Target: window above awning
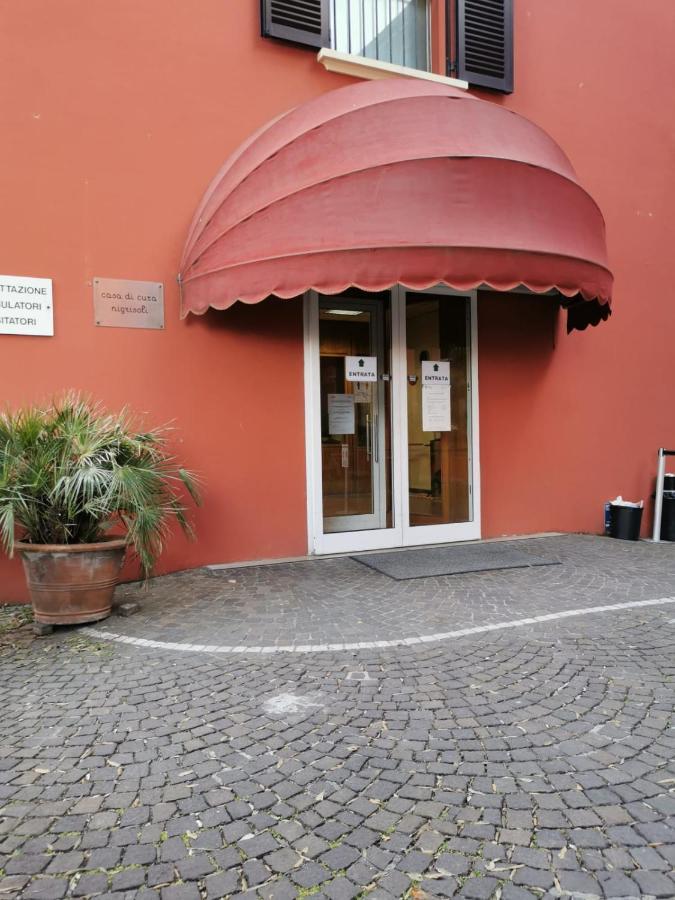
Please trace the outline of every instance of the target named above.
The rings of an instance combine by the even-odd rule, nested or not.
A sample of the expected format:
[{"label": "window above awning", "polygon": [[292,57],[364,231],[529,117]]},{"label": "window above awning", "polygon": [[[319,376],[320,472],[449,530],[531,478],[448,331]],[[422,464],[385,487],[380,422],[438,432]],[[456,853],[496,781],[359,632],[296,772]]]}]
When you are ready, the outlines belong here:
[{"label": "window above awning", "polygon": [[285,299],[313,289],[325,294],[337,293],[352,285],[375,292],[399,283],[417,290],[441,283],[462,291],[483,285],[505,292],[521,285],[540,294],[554,289],[566,298],[570,327],[582,328],[608,318],[613,278],[608,268],[604,220],[596,203],[580,185],[567,157],[553,139],[535,124],[505,108],[445,85],[400,79],[360,83],[327,93],[273,120],[251,137],[227,160],[207,190],[192,221],[180,268],[182,313],[204,313],[208,307],[224,309],[236,302],[255,303],[271,295]]}]

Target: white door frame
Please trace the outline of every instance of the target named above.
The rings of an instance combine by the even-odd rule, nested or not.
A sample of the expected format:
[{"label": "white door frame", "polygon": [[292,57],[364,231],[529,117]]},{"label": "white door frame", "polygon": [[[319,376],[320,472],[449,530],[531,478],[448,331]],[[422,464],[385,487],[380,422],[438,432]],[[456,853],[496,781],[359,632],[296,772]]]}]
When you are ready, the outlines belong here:
[{"label": "white door frame", "polygon": [[304,363],[308,554],[344,553],[408,546],[479,539],[481,532],[478,396],[477,318],[477,291],[455,291],[440,285],[416,293],[443,294],[470,298],[470,376],[468,380],[470,419],[470,473],[472,518],[470,522],[442,525],[408,526],[409,504],[407,450],[407,379],[405,298],[407,289],[399,285],[391,289],[391,339],[392,413],[391,434],[393,527],[361,531],[323,533],[320,392],[319,326],[319,306],[317,292],[309,291],[304,296]]}]

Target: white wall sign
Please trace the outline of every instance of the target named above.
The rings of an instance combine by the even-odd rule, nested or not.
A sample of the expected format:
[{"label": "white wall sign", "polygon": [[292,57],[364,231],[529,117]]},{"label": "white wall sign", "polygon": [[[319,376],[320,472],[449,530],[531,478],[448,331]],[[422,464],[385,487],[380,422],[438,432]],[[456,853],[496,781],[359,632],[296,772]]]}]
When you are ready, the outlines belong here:
[{"label": "white wall sign", "polygon": [[343,435],[355,433],[355,423],[354,400],[353,395],[343,394],[328,394],[327,396],[329,423],[329,434],[334,434]]},{"label": "white wall sign", "polygon": [[53,321],[52,279],[40,278],[0,275],[0,333],[4,334],[46,336],[54,336]]},{"label": "white wall sign", "polygon": [[450,385],[450,365],[449,361],[422,361],[422,385]]},{"label": "white wall sign", "polygon": [[450,364],[446,361],[422,361],[422,431],[427,432],[451,431],[451,399]]},{"label": "white wall sign", "polygon": [[163,284],[156,282],[100,278],[94,278],[93,286],[95,322],[97,326],[156,329],[164,329],[164,307]]},{"label": "white wall sign", "polygon": [[347,381],[354,382],[370,382],[377,381],[377,357],[361,356],[345,356],[345,377]]}]

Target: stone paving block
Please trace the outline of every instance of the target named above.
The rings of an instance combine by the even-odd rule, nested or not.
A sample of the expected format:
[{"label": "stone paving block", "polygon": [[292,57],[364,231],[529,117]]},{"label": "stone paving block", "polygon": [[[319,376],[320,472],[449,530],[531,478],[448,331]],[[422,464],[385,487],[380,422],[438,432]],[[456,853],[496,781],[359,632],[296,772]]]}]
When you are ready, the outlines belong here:
[{"label": "stone paving block", "polygon": [[134,844],[125,848],[122,859],[122,864],[126,866],[133,865],[151,865],[156,861],[157,855],[157,851],[155,846],[150,844]]},{"label": "stone paving block", "polygon": [[508,883],[503,886],[501,896],[502,900],[533,900],[533,898],[541,898],[541,891],[532,891],[528,890],[524,887],[512,884],[513,883]]},{"label": "stone paving block", "polygon": [[361,858],[361,853],[355,848],[345,844],[330,850],[322,855],[320,859],[321,863],[333,870],[339,870],[346,869],[352,864]]},{"label": "stone paving block", "polygon": [[630,878],[619,872],[600,872],[597,876],[603,890],[604,896],[608,898],[627,897],[633,898],[640,896],[640,889],[637,883]]},{"label": "stone paving block", "polygon": [[425,897],[436,898],[454,897],[458,889],[458,882],[450,878],[439,878],[437,879],[425,879],[419,884],[419,888],[424,892]]},{"label": "stone paving block", "polygon": [[365,849],[375,843],[379,840],[379,834],[373,830],[363,827],[359,827],[345,836],[345,842],[354,846],[360,849]]},{"label": "stone paving block", "polygon": [[554,883],[554,878],[550,872],[539,869],[535,869],[528,866],[525,866],[515,871],[513,878],[514,885],[544,889],[552,887]]},{"label": "stone paving block", "polygon": [[306,834],[292,843],[293,848],[299,852],[304,858],[315,858],[328,850],[330,846],[328,842],[312,834]]},{"label": "stone paving block", "polygon": [[434,860],[433,866],[435,870],[444,875],[462,876],[467,874],[471,868],[471,859],[460,853],[443,853]]},{"label": "stone paving block", "polygon": [[188,849],[182,838],[178,836],[168,838],[162,842],[159,852],[160,860],[164,862],[174,862],[188,856]]},{"label": "stone paving block", "polygon": [[472,877],[467,879],[463,884],[458,894],[461,897],[471,898],[471,900],[488,900],[495,895],[499,883],[496,878],[487,876],[488,877]]},{"label": "stone paving block", "polygon": [[0,896],[17,896],[21,890],[28,882],[28,876],[16,875],[14,876],[0,876]]},{"label": "stone paving block", "polygon": [[417,851],[413,851],[406,854],[397,864],[397,868],[406,873],[421,874],[425,872],[433,862],[433,857],[429,854],[422,853]]},{"label": "stone paving block", "polygon": [[361,889],[355,885],[345,877],[338,877],[324,886],[323,891],[326,896],[332,900],[352,900],[361,893]]},{"label": "stone paving block", "polygon": [[187,884],[180,884],[162,888],[161,891],[161,900],[201,900],[200,893],[197,885],[193,883]]},{"label": "stone paving block", "polygon": [[62,879],[46,877],[39,877],[32,881],[24,891],[23,896],[27,900],[58,900],[66,896],[69,883],[67,879]]},{"label": "stone paving block", "polygon": [[108,886],[108,875],[101,873],[84,874],[77,882],[72,892],[74,897],[86,896],[99,894],[105,892]]},{"label": "stone paving block", "polygon": [[268,832],[257,835],[249,836],[247,835],[240,839],[238,843],[239,848],[245,853],[247,857],[261,857],[275,850],[279,849],[280,845],[278,841]]},{"label": "stone paving block", "polygon": [[550,854],[542,849],[515,847],[511,855],[511,862],[518,864],[522,864],[533,868],[546,869],[550,868]]},{"label": "stone paving block", "polygon": [[288,848],[284,848],[268,854],[265,859],[266,864],[275,872],[285,874],[289,872],[301,863],[302,857],[296,852]]},{"label": "stone paving block", "polygon": [[572,829],[569,834],[569,841],[579,848],[593,848],[600,849],[609,846],[610,842],[607,836],[597,829],[593,828],[580,828],[576,829]]},{"label": "stone paving block", "polygon": [[200,853],[180,859],[175,863],[176,868],[180,876],[183,881],[196,881],[214,872],[215,868],[206,853]]},{"label": "stone paving block", "polygon": [[667,871],[671,868],[661,854],[651,847],[639,847],[630,849],[630,855],[635,862],[636,867],[641,869],[657,871]]},{"label": "stone paving block", "polygon": [[602,890],[600,884],[595,878],[587,873],[579,871],[563,871],[558,873],[558,877],[562,890],[573,893],[596,895],[602,895]]},{"label": "stone paving block", "polygon": [[19,855],[9,859],[3,869],[7,875],[34,875],[41,872],[47,867],[51,860],[50,856],[37,854],[35,855]]},{"label": "stone paving block", "polygon": [[270,869],[257,859],[248,859],[243,866],[243,873],[247,884],[251,887],[262,884],[269,878],[271,873]]},{"label": "stone paving block", "polygon": [[281,821],[275,825],[274,829],[281,837],[290,842],[294,841],[301,837],[304,833],[304,830],[298,822],[292,821]]},{"label": "stone paving block", "polygon": [[434,854],[441,846],[445,841],[445,836],[435,831],[424,831],[418,837],[416,843],[416,848],[422,852]]},{"label": "stone paving block", "polygon": [[120,863],[122,855],[120,848],[102,848],[91,851],[88,858],[85,863],[84,868],[89,869],[111,869],[116,867]]},{"label": "stone paving block", "polygon": [[379,889],[392,895],[401,897],[404,896],[411,883],[411,879],[406,875],[401,872],[394,871],[386,874],[376,882]]},{"label": "stone paving block", "polygon": [[210,852],[209,855],[215,862],[218,867],[227,870],[242,864],[242,858],[238,850],[232,847],[223,849]]},{"label": "stone paving block", "polygon": [[320,865],[312,861],[303,863],[299,868],[294,869],[290,874],[290,879],[304,889],[310,889],[314,888],[328,880],[331,876],[330,872]]},{"label": "stone paving block", "polygon": [[214,874],[207,876],[204,880],[204,886],[208,900],[220,900],[233,894],[239,889],[239,878],[237,873],[233,871],[228,872]]},{"label": "stone paving block", "polygon": [[113,875],[111,887],[113,891],[122,892],[143,886],[145,882],[145,877],[146,873],[144,868],[139,867],[135,867],[124,870]]},{"label": "stone paving block", "polygon": [[365,887],[371,883],[378,876],[378,870],[374,867],[362,861],[359,861],[350,866],[346,873],[347,877],[356,884]]},{"label": "stone paving block", "polygon": [[298,888],[294,885],[286,878],[282,876],[269,881],[265,884],[258,887],[257,893],[261,900],[294,900],[298,894]]},{"label": "stone paving block", "polygon": [[675,897],[675,880],[662,873],[650,871],[637,871],[632,874],[632,878],[639,886],[642,894],[655,896],[661,898],[671,898]]},{"label": "stone paving block", "polygon": [[[635,868],[635,863],[634,859],[627,849],[620,847],[610,847],[603,852],[603,857],[608,863],[607,868],[616,869],[631,870]],[[637,849],[649,849],[647,848],[634,848]]]},{"label": "stone paving block", "polygon": [[165,885],[173,881],[174,877],[174,868],[172,864],[166,863],[154,865],[149,867],[147,875],[147,884],[151,887]]}]

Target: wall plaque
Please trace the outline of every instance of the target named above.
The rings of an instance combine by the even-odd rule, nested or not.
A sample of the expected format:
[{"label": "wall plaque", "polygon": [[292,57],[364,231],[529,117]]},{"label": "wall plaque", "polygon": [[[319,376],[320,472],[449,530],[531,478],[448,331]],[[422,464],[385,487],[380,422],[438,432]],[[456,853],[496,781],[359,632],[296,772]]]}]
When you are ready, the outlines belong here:
[{"label": "wall plaque", "polygon": [[53,324],[52,279],[40,278],[0,275],[0,334],[53,336]]},{"label": "wall plaque", "polygon": [[163,284],[158,282],[100,278],[94,278],[93,285],[95,321],[97,326],[158,329],[164,329],[164,309]]}]

